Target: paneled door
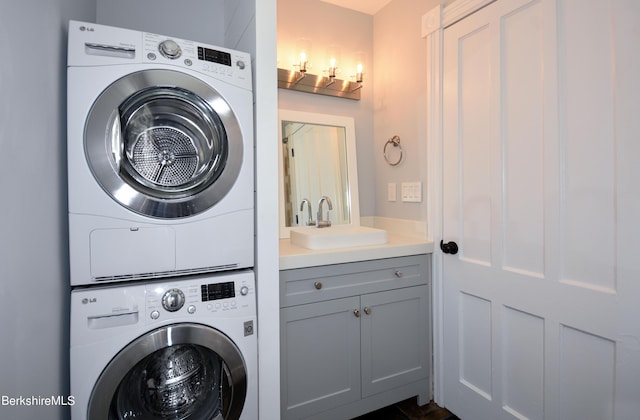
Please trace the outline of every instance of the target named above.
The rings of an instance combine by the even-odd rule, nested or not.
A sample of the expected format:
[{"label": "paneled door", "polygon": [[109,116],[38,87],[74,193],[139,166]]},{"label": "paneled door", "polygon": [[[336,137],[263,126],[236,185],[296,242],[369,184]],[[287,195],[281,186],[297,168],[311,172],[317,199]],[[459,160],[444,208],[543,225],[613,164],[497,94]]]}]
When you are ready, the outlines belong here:
[{"label": "paneled door", "polygon": [[444,404],[464,420],[526,419],[592,420],[640,419],[640,123],[640,53],[640,2],[629,0],[498,0],[443,30],[443,237],[447,254],[443,255],[444,313]]}]

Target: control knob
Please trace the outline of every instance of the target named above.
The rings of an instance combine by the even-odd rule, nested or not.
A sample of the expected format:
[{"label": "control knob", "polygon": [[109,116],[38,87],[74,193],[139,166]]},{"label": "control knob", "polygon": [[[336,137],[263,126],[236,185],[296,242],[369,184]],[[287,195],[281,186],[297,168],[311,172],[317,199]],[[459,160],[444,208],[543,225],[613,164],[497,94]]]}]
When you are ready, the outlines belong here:
[{"label": "control knob", "polygon": [[162,55],[170,59],[176,59],[180,57],[182,52],[180,47],[174,40],[168,39],[159,44],[159,50]]},{"label": "control knob", "polygon": [[162,298],[162,305],[164,309],[170,312],[175,312],[181,309],[185,302],[185,297],[183,292],[180,289],[174,288],[165,292]]}]

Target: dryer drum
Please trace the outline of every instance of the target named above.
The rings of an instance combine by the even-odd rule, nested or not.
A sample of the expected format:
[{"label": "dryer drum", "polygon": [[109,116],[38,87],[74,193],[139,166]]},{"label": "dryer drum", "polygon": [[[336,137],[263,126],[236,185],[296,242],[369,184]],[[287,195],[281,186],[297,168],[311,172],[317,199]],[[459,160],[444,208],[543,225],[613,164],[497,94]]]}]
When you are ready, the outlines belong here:
[{"label": "dryer drum", "polygon": [[225,98],[210,85],[195,77],[181,72],[153,69],[129,74],[115,81],[100,94],[89,111],[84,134],[85,155],[94,177],[105,192],[114,200],[131,211],[147,216],[166,219],[193,216],[210,208],[224,198],[236,181],[243,163],[243,138],[239,123]]},{"label": "dryer drum", "polygon": [[120,107],[120,120],[125,158],[123,162],[122,169],[133,181],[149,189],[149,193],[166,199],[186,191],[194,193],[214,182],[223,170],[228,154],[226,133],[220,119],[206,102],[197,95],[179,88],[153,87],[138,93],[127,99]]}]

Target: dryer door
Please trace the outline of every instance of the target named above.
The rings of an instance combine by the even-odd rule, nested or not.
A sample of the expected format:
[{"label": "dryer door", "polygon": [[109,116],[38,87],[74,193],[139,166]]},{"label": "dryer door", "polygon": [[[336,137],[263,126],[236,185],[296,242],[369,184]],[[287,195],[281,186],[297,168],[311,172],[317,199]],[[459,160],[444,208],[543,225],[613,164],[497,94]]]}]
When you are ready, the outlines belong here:
[{"label": "dryer door", "polygon": [[246,369],[243,357],[235,344],[224,334],[210,327],[198,324],[176,324],[157,329],[137,339],[122,350],[105,368],[92,391],[89,401],[87,418],[99,420],[129,419],[133,418],[148,419],[210,419],[238,420],[243,409],[247,387]]},{"label": "dryer door", "polygon": [[224,197],[236,181],[242,163],[243,141],[240,126],[229,104],[214,88],[197,78],[181,72],[155,69],[132,73],[118,80],[105,89],[95,102],[88,115],[84,136],[85,153],[93,175],[106,193],[123,206],[137,213],[156,218],[176,218],[192,216],[208,209]]}]

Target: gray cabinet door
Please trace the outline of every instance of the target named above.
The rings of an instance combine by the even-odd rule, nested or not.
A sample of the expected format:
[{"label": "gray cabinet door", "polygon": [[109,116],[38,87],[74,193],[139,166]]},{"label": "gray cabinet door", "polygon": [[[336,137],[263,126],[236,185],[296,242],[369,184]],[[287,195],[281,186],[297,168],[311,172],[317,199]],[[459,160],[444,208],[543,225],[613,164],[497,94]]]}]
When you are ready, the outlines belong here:
[{"label": "gray cabinet door", "polygon": [[361,296],[362,317],[361,315],[362,396],[365,397],[416,381],[427,377],[429,373],[428,324],[428,286],[418,286],[390,291],[369,294]]},{"label": "gray cabinet door", "polygon": [[354,311],[360,309],[360,298],[356,296],[324,302],[290,307],[281,310],[281,343],[282,393],[281,397],[283,418],[290,419],[303,418],[337,406],[359,400],[361,396],[360,345],[360,319],[354,315]]}]

